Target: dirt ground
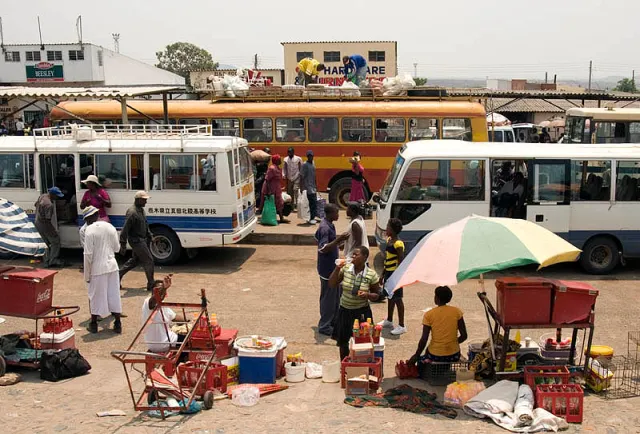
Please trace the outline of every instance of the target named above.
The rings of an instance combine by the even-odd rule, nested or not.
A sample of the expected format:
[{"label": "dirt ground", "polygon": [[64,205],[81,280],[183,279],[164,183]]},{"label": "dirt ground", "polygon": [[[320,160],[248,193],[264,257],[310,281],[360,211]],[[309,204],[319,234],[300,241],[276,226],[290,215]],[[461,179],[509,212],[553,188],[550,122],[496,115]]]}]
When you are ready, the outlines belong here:
[{"label": "dirt ground", "polygon": [[[75,265],[60,272],[56,279],[54,302],[59,305],[80,305],[82,309],[73,318],[76,329],[76,345],[93,366],[90,375],[57,383],[42,382],[36,372],[23,371],[25,381],[14,386],[0,387],[0,416],[6,432],[116,432],[120,433],[173,432],[196,433],[273,432],[378,432],[401,433],[433,431],[440,432],[503,432],[490,423],[460,415],[453,421],[439,416],[411,414],[389,409],[368,408],[357,409],[343,404],[344,394],[338,385],[309,380],[267,397],[251,408],[236,407],[228,400],[216,402],[214,409],[191,416],[175,416],[163,421],[134,412],[121,364],[109,356],[111,350],[126,348],[139,329],[142,300],[147,296],[143,272],[132,272],[124,278],[123,306],[128,318],[123,320],[124,333],[119,336],[108,330],[109,320],[102,321],[99,334],[91,335],[84,328],[88,317],[86,290],[77,267],[81,261],[79,253],[67,253]],[[223,327],[240,329],[240,335],[258,334],[287,337],[288,353],[302,352],[306,360],[319,362],[339,358],[335,342],[317,335],[319,281],[315,272],[316,256],[314,247],[264,246],[242,246],[208,249],[190,262],[157,270],[157,275],[174,272],[174,286],[169,293],[172,301],[197,302],[199,288],[207,288],[212,312],[216,312]],[[619,355],[627,353],[627,332],[640,330],[638,315],[640,266],[633,264],[611,277],[594,281],[571,264],[546,270],[543,275],[569,279],[585,279],[601,290],[597,305],[595,343],[611,345]],[[405,290],[407,334],[397,338],[385,332],[386,344],[384,389],[404,383],[394,376],[394,363],[414,353],[420,335],[422,310],[432,305],[433,287],[418,285]],[[640,431],[640,398],[610,401],[592,395],[585,399],[584,424],[571,426],[569,432],[623,433]],[[479,282],[471,280],[455,288],[453,303],[465,312],[470,342],[487,338],[487,328],[482,307],[476,295]],[[33,327],[32,321],[6,317],[6,322],[0,325],[0,334]],[[98,418],[96,412],[111,409],[123,409],[127,416]],[[375,304],[373,308],[375,322],[384,318],[387,304]],[[523,269],[508,274],[532,275],[536,269]],[[494,297],[493,281],[487,280],[488,293]],[[522,336],[537,337],[542,333],[522,331]],[[414,379],[413,385],[429,388],[425,383]]]}]

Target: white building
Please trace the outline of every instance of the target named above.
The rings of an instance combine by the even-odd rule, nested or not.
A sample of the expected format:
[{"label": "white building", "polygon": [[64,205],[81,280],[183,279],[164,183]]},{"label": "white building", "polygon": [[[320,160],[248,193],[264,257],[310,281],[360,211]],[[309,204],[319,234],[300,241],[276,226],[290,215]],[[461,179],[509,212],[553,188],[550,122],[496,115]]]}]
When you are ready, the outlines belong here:
[{"label": "white building", "polygon": [[[166,71],[103,47],[89,43],[66,43],[58,44],[5,44],[2,48],[3,53],[0,59],[0,86],[44,86],[49,87],[62,86],[66,87],[143,86],[185,86],[185,79],[179,75]],[[33,101],[33,99],[15,98],[0,100],[0,117],[11,126],[17,117],[23,117],[26,122],[43,118],[48,110],[48,104],[38,102],[15,114],[15,110]]]}]

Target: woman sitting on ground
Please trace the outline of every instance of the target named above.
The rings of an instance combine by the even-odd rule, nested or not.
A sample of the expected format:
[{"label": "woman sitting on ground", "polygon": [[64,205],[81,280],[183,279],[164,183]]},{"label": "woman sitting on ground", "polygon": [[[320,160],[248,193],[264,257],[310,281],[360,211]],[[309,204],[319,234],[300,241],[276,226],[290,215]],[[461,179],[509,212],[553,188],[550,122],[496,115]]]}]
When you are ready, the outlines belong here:
[{"label": "woman sitting on ground", "polygon": [[[453,362],[460,360],[460,343],[464,342],[467,338],[466,326],[463,317],[463,313],[459,308],[446,305],[452,300],[452,292],[450,288],[445,286],[440,286],[435,289],[434,303],[438,306],[424,313],[423,322],[423,332],[416,352],[409,360],[409,364],[415,365],[418,361]],[[422,355],[431,334],[431,341],[423,356]]]}]

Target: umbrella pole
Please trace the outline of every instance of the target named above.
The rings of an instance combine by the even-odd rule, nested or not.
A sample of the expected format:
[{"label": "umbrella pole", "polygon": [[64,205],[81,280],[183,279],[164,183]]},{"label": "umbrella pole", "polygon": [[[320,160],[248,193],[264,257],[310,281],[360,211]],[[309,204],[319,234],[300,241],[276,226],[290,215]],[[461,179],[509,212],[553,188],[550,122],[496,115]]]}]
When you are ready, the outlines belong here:
[{"label": "umbrella pole", "polygon": [[[490,316],[486,302],[483,303],[484,307],[485,313],[487,320],[489,335],[490,346],[493,360],[496,360],[495,348],[493,336],[493,331],[491,325]],[[479,281],[482,293],[486,295],[486,293],[483,274],[480,274],[480,278]]]}]

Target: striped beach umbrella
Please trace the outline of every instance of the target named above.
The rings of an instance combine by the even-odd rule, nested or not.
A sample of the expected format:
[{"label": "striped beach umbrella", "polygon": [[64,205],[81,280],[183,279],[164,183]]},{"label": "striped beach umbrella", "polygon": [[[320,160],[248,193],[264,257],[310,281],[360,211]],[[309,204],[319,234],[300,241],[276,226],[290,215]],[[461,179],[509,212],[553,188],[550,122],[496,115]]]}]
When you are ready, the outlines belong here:
[{"label": "striped beach umbrella", "polygon": [[487,272],[531,264],[539,264],[540,268],[558,263],[576,261],[581,251],[552,232],[532,222],[518,219],[484,217],[473,215],[431,232],[413,248],[394,272],[385,286],[388,292],[404,286],[419,282],[436,285],[454,285]]},{"label": "striped beach umbrella", "polygon": [[0,198],[0,251],[6,251],[18,254],[32,256],[43,256],[47,247],[43,241],[33,223],[30,222],[28,217],[22,208],[5,199]]}]

